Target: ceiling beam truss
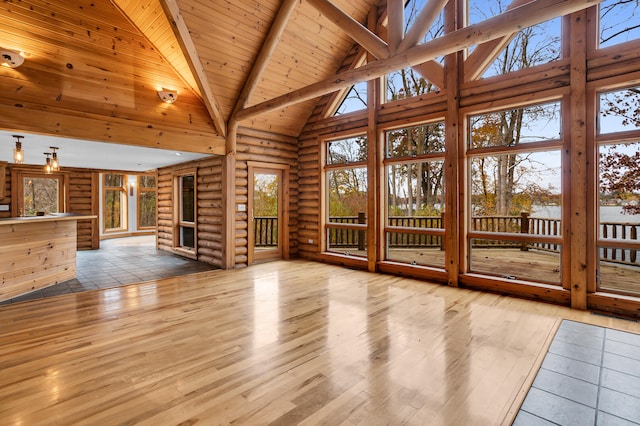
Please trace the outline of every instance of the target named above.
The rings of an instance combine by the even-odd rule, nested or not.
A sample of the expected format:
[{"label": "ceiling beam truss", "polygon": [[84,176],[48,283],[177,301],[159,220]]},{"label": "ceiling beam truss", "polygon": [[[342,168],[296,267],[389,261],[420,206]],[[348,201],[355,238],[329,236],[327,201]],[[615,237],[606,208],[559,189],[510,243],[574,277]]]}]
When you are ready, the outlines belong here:
[{"label": "ceiling beam truss", "polygon": [[277,108],[281,108],[318,97],[353,85],[360,82],[383,76],[396,70],[411,67],[432,60],[436,57],[453,53],[474,45],[508,36],[524,28],[535,25],[556,17],[566,15],[597,4],[602,0],[536,0],[526,4],[479,23],[455,31],[420,45],[412,47],[387,59],[381,59],[335,76],[330,79],[324,80],[261,103],[242,109],[237,115],[238,120],[244,120]]}]

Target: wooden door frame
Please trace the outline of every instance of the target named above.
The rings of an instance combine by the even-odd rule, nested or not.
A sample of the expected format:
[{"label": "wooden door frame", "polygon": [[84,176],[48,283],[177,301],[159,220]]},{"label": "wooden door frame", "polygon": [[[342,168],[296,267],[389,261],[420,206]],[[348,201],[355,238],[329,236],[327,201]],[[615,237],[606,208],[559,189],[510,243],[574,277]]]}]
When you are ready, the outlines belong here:
[{"label": "wooden door frame", "polygon": [[281,259],[289,260],[290,255],[289,240],[290,242],[289,229],[289,216],[288,207],[290,203],[289,196],[289,184],[290,166],[285,164],[276,163],[256,162],[248,161],[248,182],[247,221],[248,225],[247,264],[249,266],[254,263],[255,258],[254,254],[255,248],[254,222],[252,212],[253,208],[254,190],[254,175],[256,171],[279,172],[282,178],[279,191],[280,195],[278,209],[278,245]]}]

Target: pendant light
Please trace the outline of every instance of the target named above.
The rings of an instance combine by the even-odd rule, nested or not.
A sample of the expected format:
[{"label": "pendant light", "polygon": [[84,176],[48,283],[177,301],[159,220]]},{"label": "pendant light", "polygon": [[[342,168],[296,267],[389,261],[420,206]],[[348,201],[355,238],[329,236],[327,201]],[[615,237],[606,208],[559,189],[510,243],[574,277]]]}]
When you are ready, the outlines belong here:
[{"label": "pendant light", "polygon": [[50,174],[52,173],[51,154],[52,153],[46,152],[44,154],[46,157],[44,169],[44,171],[46,174]]},{"label": "pendant light", "polygon": [[21,142],[20,140],[24,137],[20,135],[13,135],[14,138],[16,138],[15,147],[13,151],[14,161],[15,164],[23,164],[24,162],[24,152],[22,148]]},{"label": "pendant light", "polygon": [[58,147],[50,147],[51,151],[52,150],[51,154],[52,156],[51,161],[51,165],[52,171],[59,171],[60,169],[57,153]]}]

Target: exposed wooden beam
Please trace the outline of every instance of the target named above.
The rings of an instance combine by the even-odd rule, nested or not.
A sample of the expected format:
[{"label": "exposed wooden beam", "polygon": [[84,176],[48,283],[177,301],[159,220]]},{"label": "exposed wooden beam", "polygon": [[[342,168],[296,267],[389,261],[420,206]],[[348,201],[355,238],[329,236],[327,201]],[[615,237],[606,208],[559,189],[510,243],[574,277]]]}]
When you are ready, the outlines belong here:
[{"label": "exposed wooden beam", "polygon": [[274,109],[281,108],[318,97],[363,81],[368,81],[399,69],[410,67],[429,61],[439,56],[449,54],[463,49],[475,44],[496,39],[515,32],[522,28],[529,27],[553,18],[575,12],[597,4],[603,0],[536,0],[476,24],[460,29],[439,38],[411,48],[390,58],[373,62],[356,69],[345,72],[330,79],[324,80],[239,111],[236,117],[241,121]]},{"label": "exposed wooden beam", "polygon": [[389,50],[391,55],[395,54],[404,36],[404,0],[387,0],[387,8],[388,22],[387,20]]},{"label": "exposed wooden beam", "polygon": [[268,34],[264,41],[259,53],[245,82],[242,90],[237,100],[229,121],[226,148],[227,153],[232,153],[236,151],[236,147],[237,131],[239,122],[236,118],[237,112],[246,107],[248,100],[255,89],[275,50],[285,29],[291,15],[298,1],[299,0],[284,0],[272,24]]},{"label": "exposed wooden beam", "polygon": [[417,45],[422,40],[437,17],[446,4],[448,0],[430,0],[426,2],[416,20],[398,47],[397,51],[402,52]]},{"label": "exposed wooden beam", "polygon": [[224,154],[224,139],[217,136],[211,129],[211,133],[204,133],[197,131],[187,131],[183,128],[158,125],[149,126],[147,122],[85,113],[75,115],[32,108],[27,109],[4,104],[0,106],[0,129],[13,129],[54,136],[61,136],[73,138],[146,147],[160,149],[194,152],[213,155],[219,155]]},{"label": "exposed wooden beam", "polygon": [[445,78],[444,67],[439,63],[434,60],[431,60],[424,63],[413,66],[413,69],[426,79],[432,83],[439,88],[442,89],[445,87]]},{"label": "exposed wooden beam", "polygon": [[[497,57],[497,56],[511,40],[512,40],[516,33],[512,33],[512,34],[481,44],[469,55],[465,61],[464,74],[465,81],[471,81],[477,79]],[[513,0],[506,9],[507,11],[525,4],[531,0]]]},{"label": "exposed wooden beam", "polygon": [[206,72],[200,60],[197,50],[185,23],[176,0],[159,0],[168,19],[170,20],[172,28],[188,62],[190,68],[194,75],[202,96],[205,105],[211,117],[216,128],[221,136],[225,137],[227,133],[226,124],[208,81]]},{"label": "exposed wooden beam", "polygon": [[389,57],[389,51],[387,43],[382,40],[372,32],[333,4],[327,0],[307,0],[308,3],[315,8],[327,18],[336,24],[336,26],[344,31],[355,41],[377,58],[382,59]]}]

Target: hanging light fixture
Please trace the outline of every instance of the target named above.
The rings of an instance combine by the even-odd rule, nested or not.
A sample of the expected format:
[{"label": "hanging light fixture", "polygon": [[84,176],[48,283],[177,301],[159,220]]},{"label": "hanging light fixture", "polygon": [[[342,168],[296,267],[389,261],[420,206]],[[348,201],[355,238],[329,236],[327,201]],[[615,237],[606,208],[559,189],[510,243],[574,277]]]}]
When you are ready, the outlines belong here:
[{"label": "hanging light fixture", "polygon": [[52,173],[51,154],[52,153],[46,152],[44,154],[46,157],[44,169],[44,171],[46,174],[50,174]]},{"label": "hanging light fixture", "polygon": [[57,153],[58,147],[50,147],[51,151],[52,149],[51,156],[52,156],[51,161],[51,165],[52,171],[59,171],[60,169]]},{"label": "hanging light fixture", "polygon": [[14,163],[17,164],[23,164],[24,162],[24,151],[23,151],[20,139],[24,137],[20,135],[13,135],[14,138],[16,138],[15,147],[13,151],[14,159]]}]

